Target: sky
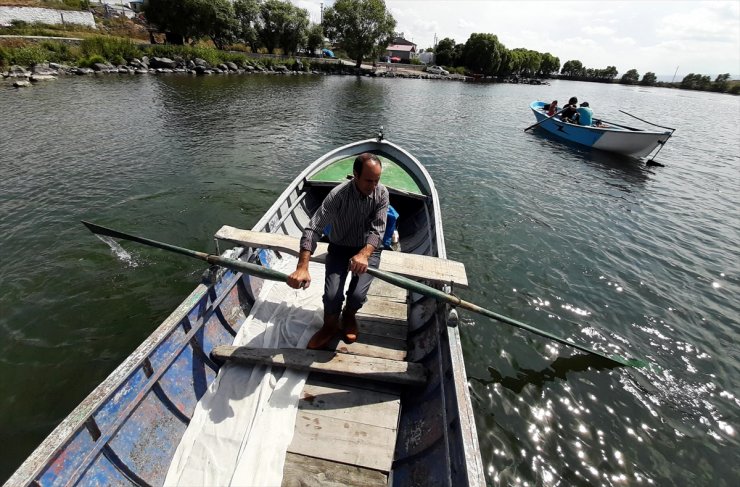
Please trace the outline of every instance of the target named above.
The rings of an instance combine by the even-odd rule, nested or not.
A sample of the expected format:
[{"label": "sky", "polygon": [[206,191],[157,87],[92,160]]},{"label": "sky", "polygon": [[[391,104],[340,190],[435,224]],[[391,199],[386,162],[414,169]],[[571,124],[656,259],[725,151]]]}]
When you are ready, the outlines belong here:
[{"label": "sky", "polygon": [[[493,33],[509,49],[520,47],[553,54],[563,63],[571,59],[579,60],[588,68],[604,68],[613,64],[621,74],[630,69],[637,69],[640,75],[650,70],[660,76],[672,77],[678,67],[677,80],[689,73],[714,75],[729,72],[733,78],[740,78],[740,0],[726,1],[652,1],[590,0],[568,1],[441,0],[385,0],[387,7],[397,21],[397,32],[403,32],[405,38],[416,43],[419,49],[433,48],[435,36],[439,39],[450,37],[458,43],[465,43],[471,33]],[[290,0],[295,4],[308,10],[312,21],[319,22],[321,2],[327,9],[335,0]]]}]

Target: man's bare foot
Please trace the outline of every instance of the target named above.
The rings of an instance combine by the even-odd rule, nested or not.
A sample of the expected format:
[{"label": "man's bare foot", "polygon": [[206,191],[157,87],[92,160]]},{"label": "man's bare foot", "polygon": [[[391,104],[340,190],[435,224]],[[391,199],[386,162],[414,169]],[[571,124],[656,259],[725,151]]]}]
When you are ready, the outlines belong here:
[{"label": "man's bare foot", "polygon": [[358,338],[358,323],[356,317],[356,311],[351,311],[345,308],[342,314],[342,326],[344,334],[344,341],[347,343],[354,343]]},{"label": "man's bare foot", "polygon": [[324,324],[321,329],[312,336],[307,345],[307,349],[324,349],[328,343],[339,334],[340,330],[339,323],[339,315],[325,315],[324,320]]}]

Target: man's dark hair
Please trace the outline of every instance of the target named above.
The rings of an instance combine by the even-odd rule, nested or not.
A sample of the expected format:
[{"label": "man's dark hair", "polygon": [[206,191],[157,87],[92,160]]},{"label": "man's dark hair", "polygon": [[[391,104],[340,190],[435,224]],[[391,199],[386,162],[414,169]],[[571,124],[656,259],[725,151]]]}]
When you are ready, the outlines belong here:
[{"label": "man's dark hair", "polygon": [[371,160],[376,162],[382,167],[382,163],[380,159],[377,155],[369,153],[365,153],[358,155],[354,161],[353,168],[353,172],[357,177],[361,176],[363,166],[366,161]]}]

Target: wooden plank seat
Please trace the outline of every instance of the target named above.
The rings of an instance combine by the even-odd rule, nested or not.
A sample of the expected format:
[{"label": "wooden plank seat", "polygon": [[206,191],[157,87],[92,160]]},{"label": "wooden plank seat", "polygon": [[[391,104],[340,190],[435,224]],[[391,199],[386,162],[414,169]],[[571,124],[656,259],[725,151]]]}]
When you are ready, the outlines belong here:
[{"label": "wooden plank seat", "polygon": [[233,361],[239,363],[272,365],[293,368],[298,370],[315,371],[414,386],[423,385],[426,381],[426,371],[422,365],[409,362],[330,351],[287,348],[283,349],[270,349],[222,345],[214,348],[211,354],[212,358],[222,361]]},{"label": "wooden plank seat", "polygon": [[[310,375],[299,400],[294,437],[288,449],[289,453],[304,455],[327,462],[337,462],[354,466],[360,470],[350,469],[366,483],[352,483],[346,485],[377,485],[388,478],[362,469],[388,472],[392,464],[397,432],[398,417],[400,412],[400,394],[375,390],[371,383],[364,382],[351,385],[316,380]],[[286,473],[290,458],[286,458],[283,486],[285,485]],[[332,470],[342,469],[334,465]]]},{"label": "wooden plank seat", "polygon": [[338,338],[328,345],[328,351],[290,349],[257,351],[232,347],[217,347],[212,354],[218,358],[244,359],[249,363],[268,363],[273,365],[298,367],[311,372],[301,393],[296,416],[293,438],[288,448],[283,469],[282,487],[387,486],[394,455],[400,414],[400,394],[410,386],[424,385],[427,371],[420,364],[405,362],[407,332],[407,291],[375,278],[369,290],[367,302],[358,313],[359,337],[357,342],[348,344]]},{"label": "wooden plank seat", "polygon": [[282,487],[344,487],[348,486],[361,487],[388,487],[388,475],[383,472],[309,456],[288,452],[284,463]]},{"label": "wooden plank seat", "polygon": [[[451,283],[464,288],[469,286],[464,264],[451,260],[400,252],[386,251],[383,252],[379,269],[412,278],[444,283]],[[299,238],[287,235],[238,229],[230,226],[225,225],[214,235],[218,239],[249,247],[275,250],[293,255],[299,255]],[[318,262],[325,262],[328,244],[321,242],[310,260]]]}]

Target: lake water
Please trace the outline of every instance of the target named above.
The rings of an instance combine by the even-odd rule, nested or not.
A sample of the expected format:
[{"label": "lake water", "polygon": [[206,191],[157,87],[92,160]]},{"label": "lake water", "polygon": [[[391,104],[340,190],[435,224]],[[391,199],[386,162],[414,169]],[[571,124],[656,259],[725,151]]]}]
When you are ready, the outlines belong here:
[{"label": "lake water", "polygon": [[[499,485],[684,485],[735,486],[740,478],[740,348],[737,341],[740,330],[740,98],[709,93],[561,81],[545,86],[463,84],[456,82],[342,77],[116,77],[64,78],[21,91],[0,83],[0,478],[7,478],[44,437],[158,325],[198,282],[203,267],[197,262],[129,245],[130,256],[116,256],[77,222],[82,218],[190,248],[213,250],[212,235],[223,223],[249,229],[305,165],[336,146],[373,136],[382,124],[388,139],[406,148],[425,164],[440,191],[448,256],[465,263],[472,286],[461,297],[594,348],[645,358],[656,365],[652,371],[589,368],[583,356],[538,337],[462,311],[461,331],[482,456],[490,483]],[[618,109],[678,130],[657,158],[665,167],[648,168],[636,161],[566,145],[522,129],[535,122],[527,104],[536,99],[565,101],[572,95],[588,101],[598,117],[638,126]]]}]

